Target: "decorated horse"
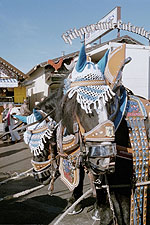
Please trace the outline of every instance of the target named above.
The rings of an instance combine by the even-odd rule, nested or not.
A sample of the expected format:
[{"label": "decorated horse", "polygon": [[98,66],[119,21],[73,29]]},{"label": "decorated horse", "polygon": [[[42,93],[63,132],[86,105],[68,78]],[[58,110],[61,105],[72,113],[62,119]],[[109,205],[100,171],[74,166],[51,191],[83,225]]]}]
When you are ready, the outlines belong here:
[{"label": "decorated horse", "polygon": [[[45,184],[49,183],[52,191],[55,179],[60,175],[61,179],[73,193],[70,202],[71,204],[83,195],[83,181],[85,172],[88,174],[96,201],[95,208],[93,214],[93,219],[100,220],[100,224],[134,224],[146,224],[147,200],[147,186],[149,177],[148,173],[149,157],[149,117],[150,103],[144,98],[133,95],[133,93],[122,85],[122,71],[124,67],[132,58],[125,58],[125,43],[111,52],[107,51],[102,59],[96,64],[89,61],[88,62],[84,44],[80,51],[79,58],[73,70],[70,74],[63,82],[62,86],[55,92],[38,105],[31,116],[25,118],[18,116],[18,118],[27,123],[36,123],[25,133],[25,141],[30,147],[33,154],[33,158],[32,162],[34,175],[37,180]],[[80,202],[73,210],[70,214],[75,214],[82,211],[82,205]]]}]

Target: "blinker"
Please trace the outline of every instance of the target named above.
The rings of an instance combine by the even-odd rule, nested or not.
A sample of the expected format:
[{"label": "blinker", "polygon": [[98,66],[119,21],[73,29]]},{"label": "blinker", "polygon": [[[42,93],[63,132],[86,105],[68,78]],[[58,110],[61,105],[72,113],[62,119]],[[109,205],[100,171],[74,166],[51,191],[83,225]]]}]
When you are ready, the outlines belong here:
[{"label": "blinker", "polygon": [[116,148],[116,144],[114,143],[110,145],[98,145],[89,147],[89,157],[99,157],[101,158],[112,157],[116,156],[117,153]]}]

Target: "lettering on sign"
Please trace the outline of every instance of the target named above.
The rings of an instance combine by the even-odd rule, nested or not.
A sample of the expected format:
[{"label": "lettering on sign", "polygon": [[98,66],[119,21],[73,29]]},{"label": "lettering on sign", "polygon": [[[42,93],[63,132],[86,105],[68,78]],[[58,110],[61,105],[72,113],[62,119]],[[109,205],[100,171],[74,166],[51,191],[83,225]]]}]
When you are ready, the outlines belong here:
[{"label": "lettering on sign", "polygon": [[135,33],[144,37],[149,40],[150,40],[150,31],[147,31],[142,27],[135,26],[130,23],[131,22],[125,23],[123,23],[122,20],[118,20],[117,23],[114,23],[112,18],[109,22],[99,22],[95,24],[93,24],[77,29],[76,28],[68,30],[66,33],[63,33],[62,37],[66,44],[67,43],[72,44],[72,40],[79,37],[81,39],[83,39],[83,36],[92,32],[94,32],[100,30],[105,30],[109,31],[110,30],[116,29],[128,31],[134,33]]}]

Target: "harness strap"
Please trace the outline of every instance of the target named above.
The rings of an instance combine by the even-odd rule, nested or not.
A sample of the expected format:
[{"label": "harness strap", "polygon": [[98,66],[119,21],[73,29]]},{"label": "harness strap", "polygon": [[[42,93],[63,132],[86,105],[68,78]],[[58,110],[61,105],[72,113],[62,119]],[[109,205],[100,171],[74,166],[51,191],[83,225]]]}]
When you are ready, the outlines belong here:
[{"label": "harness strap", "polygon": [[42,162],[38,162],[33,160],[31,160],[31,163],[35,171],[38,171],[36,172],[43,170],[48,167],[51,163],[52,160],[50,158],[50,160]]},{"label": "harness strap", "polygon": [[80,130],[82,137],[85,132],[85,130],[81,124],[80,121],[79,117],[77,115],[76,113],[76,119],[79,126],[79,130]]},{"label": "harness strap", "polygon": [[62,136],[64,128],[63,128],[61,120],[57,129],[57,144],[59,147],[60,153],[63,153],[62,138],[64,138]]},{"label": "harness strap", "polygon": [[111,198],[109,186],[106,174],[105,175],[105,180],[107,193],[110,206],[111,212],[112,210],[113,218],[113,223],[114,225],[118,225],[117,220],[115,213],[114,206],[113,208],[113,203]]},{"label": "harness strap", "polygon": [[[129,101],[128,99],[127,110],[127,117],[126,117],[128,129],[129,129],[129,136],[132,149],[133,153],[133,168],[135,177],[135,181],[139,183],[146,182],[148,179],[148,173],[149,151],[149,146],[146,131],[145,123],[144,121],[146,117],[145,110],[139,98],[132,96],[131,95]],[[141,224],[146,225],[147,202],[147,192],[148,186],[146,185],[140,185],[142,186],[137,186],[133,187],[131,197],[130,218],[130,225]]]}]

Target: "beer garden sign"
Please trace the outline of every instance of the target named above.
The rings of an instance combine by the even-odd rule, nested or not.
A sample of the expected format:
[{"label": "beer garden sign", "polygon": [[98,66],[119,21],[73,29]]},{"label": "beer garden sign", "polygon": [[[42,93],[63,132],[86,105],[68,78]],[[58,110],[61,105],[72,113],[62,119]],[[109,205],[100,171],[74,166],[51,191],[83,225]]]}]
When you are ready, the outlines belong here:
[{"label": "beer garden sign", "polygon": [[104,17],[99,21],[97,23],[85,26],[78,29],[74,28],[75,29],[71,29],[62,34],[62,37],[66,44],[67,43],[72,44],[72,40],[73,40],[79,37],[81,40],[84,37],[85,44],[89,44],[94,41],[98,39],[114,29],[118,29],[118,31],[123,30],[135,33],[144,37],[150,41],[150,31],[147,31],[142,27],[135,26],[129,22],[127,23],[123,23],[121,19],[121,7],[116,7]]}]

